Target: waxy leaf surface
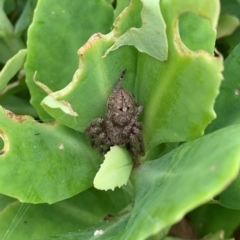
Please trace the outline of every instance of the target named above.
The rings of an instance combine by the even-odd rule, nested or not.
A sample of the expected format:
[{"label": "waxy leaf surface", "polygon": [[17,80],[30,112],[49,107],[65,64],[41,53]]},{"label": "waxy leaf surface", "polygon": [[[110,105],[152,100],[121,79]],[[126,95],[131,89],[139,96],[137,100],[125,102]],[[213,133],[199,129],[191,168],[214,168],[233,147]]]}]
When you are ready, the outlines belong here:
[{"label": "waxy leaf surface", "polygon": [[93,150],[83,135],[60,124],[54,123],[48,125],[39,123],[30,117],[15,115],[9,111],[0,108],[0,133],[1,137],[4,141],[4,147],[1,152],[0,159],[0,192],[6,195],[17,198],[23,202],[38,203],[45,202],[52,203],[67,198],[71,197],[84,190],[92,186],[93,179],[99,167],[102,158],[97,151]]},{"label": "waxy leaf surface", "polygon": [[51,1],[39,0],[35,10],[33,22],[30,27],[28,33],[28,53],[25,67],[27,83],[31,93],[31,102],[44,122],[51,119],[49,115],[41,108],[40,103],[46,94],[43,90],[36,85],[33,79],[34,73],[37,72],[37,79],[48,86],[51,90],[56,91],[61,89],[67,85],[71,80],[73,74],[77,68],[78,64],[78,60],[77,51],[82,44],[94,33],[100,31],[105,33],[109,32],[113,19],[113,9],[105,0],[93,1],[77,0],[79,1],[57,0]]},{"label": "waxy leaf surface", "polygon": [[[125,45],[103,57],[106,53],[127,30],[138,27],[142,25],[140,12],[147,11],[144,7],[144,3],[137,0],[131,3],[120,15],[116,20],[113,31],[109,35],[94,34],[79,51],[80,65],[73,78],[72,82],[62,90],[51,94],[42,101],[42,105],[47,112],[63,124],[82,132],[93,119],[105,116],[107,101],[122,71],[126,69],[127,73],[122,86],[132,93],[135,97],[136,102],[144,106],[144,110],[141,119],[144,127],[143,132],[145,144],[147,150],[163,142],[174,142],[190,140],[202,135],[206,126],[216,117],[213,108],[222,77],[221,72],[223,68],[221,58],[212,57],[216,35],[216,27],[219,11],[219,4],[218,0],[210,1],[201,1],[193,2],[189,0],[181,2],[175,0],[161,1],[159,10],[167,26],[166,35],[168,39],[168,57],[166,61],[162,62],[153,57],[148,53],[140,53],[135,48]],[[187,32],[178,28],[186,28],[193,19],[198,26],[198,31],[202,31],[202,35],[207,34],[208,38],[194,42],[196,34],[191,34],[192,41],[188,42],[189,48],[180,40]],[[60,106],[52,107],[52,98],[58,100],[60,104],[69,106],[69,110],[78,113],[77,117],[62,111]],[[189,15],[184,18],[183,23],[179,23],[181,15],[187,11],[201,15],[202,18]],[[155,39],[155,34],[149,34],[149,39]],[[166,32],[163,24],[159,32]],[[147,4],[154,4],[154,0]],[[193,46],[194,51],[190,50]]]}]

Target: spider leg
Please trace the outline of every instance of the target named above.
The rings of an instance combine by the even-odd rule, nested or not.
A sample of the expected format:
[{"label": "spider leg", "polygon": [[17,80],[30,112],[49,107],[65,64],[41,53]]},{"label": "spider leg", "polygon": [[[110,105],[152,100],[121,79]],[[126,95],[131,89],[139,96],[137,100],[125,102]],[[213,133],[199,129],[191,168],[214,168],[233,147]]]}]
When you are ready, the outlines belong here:
[{"label": "spider leg", "polygon": [[135,119],[139,119],[138,118],[142,112],[143,110],[143,106],[141,105],[137,105],[137,111],[135,117]]},{"label": "spider leg", "polygon": [[[123,135],[126,139],[127,135],[128,137],[129,135],[133,129],[138,128],[136,129],[142,130],[142,126],[141,122],[136,122],[138,121],[134,119],[136,118],[133,118],[130,123],[126,126],[124,128],[122,132]],[[133,133],[135,134],[135,130]]]},{"label": "spider leg", "polygon": [[[143,156],[145,155],[145,151],[143,139],[141,130],[142,128],[142,127],[141,123],[138,123],[136,127],[135,125],[132,130],[133,134],[136,138],[138,141],[139,150],[139,154]],[[140,124],[140,128],[139,126]]]},{"label": "spider leg", "polygon": [[85,133],[90,139],[91,145],[94,147],[98,148],[101,154],[105,154],[108,151],[109,147],[107,146],[109,142],[107,135],[106,128],[106,124],[105,119],[101,118],[97,118],[99,119],[96,119],[92,122],[90,124],[85,131]]},{"label": "spider leg", "polygon": [[104,153],[105,155],[107,151],[108,152],[110,148],[110,142],[107,136],[106,132],[102,132],[98,137],[96,145],[98,146],[100,153],[104,155]]},{"label": "spider leg", "polygon": [[131,153],[133,157],[133,159],[137,159],[137,158],[139,154],[138,147],[137,147],[138,145],[137,140],[134,134],[131,133],[129,137],[129,143],[127,145],[128,149]]},{"label": "spider leg", "polygon": [[116,140],[114,132],[115,132],[113,123],[109,120],[106,120],[106,130],[108,138],[109,145],[114,145],[116,144]]},{"label": "spider leg", "polygon": [[86,127],[85,134],[88,135],[92,133],[90,132],[92,132],[94,128],[100,127],[100,128],[102,127],[103,129],[105,120],[102,118],[98,118],[94,120],[93,120],[87,128]]}]

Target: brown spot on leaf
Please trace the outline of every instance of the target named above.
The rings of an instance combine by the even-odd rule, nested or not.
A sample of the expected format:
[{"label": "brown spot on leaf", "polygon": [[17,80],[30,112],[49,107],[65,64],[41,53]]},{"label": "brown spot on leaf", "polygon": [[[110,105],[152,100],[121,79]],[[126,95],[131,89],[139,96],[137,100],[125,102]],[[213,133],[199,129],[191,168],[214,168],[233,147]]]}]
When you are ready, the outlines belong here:
[{"label": "brown spot on leaf", "polygon": [[111,214],[107,214],[103,219],[105,221],[107,221],[114,217],[115,216]]},{"label": "brown spot on leaf", "polygon": [[67,106],[70,111],[72,116],[77,117],[78,115],[73,109],[71,104],[68,102],[63,100],[63,101],[60,102],[62,103],[66,106]]},{"label": "brown spot on leaf", "polygon": [[8,110],[4,109],[5,113],[8,117],[13,119],[14,120],[19,121],[17,122],[22,122],[27,119],[27,116],[23,115],[17,115]]},{"label": "brown spot on leaf", "polygon": [[0,151],[0,155],[2,155],[6,152],[3,150],[2,150]]},{"label": "brown spot on leaf", "polygon": [[97,40],[102,38],[102,34],[101,33],[97,33],[93,35],[92,35],[88,41],[78,50],[78,54],[81,56],[89,49],[91,48],[95,41],[97,41]]}]

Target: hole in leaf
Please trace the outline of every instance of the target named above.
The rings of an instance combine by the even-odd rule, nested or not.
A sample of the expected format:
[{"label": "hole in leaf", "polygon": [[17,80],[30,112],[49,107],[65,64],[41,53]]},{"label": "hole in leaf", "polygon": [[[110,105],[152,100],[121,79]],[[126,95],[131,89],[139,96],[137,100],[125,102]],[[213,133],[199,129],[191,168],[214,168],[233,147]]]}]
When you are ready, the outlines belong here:
[{"label": "hole in leaf", "polygon": [[4,141],[0,135],[0,156],[4,154],[5,153],[4,146]]},{"label": "hole in leaf", "polygon": [[179,31],[180,37],[184,45],[188,48],[193,51],[204,50],[213,55],[216,33],[212,28],[209,20],[205,18],[199,16],[195,14],[190,12],[186,12],[179,17],[179,23],[178,21]]}]

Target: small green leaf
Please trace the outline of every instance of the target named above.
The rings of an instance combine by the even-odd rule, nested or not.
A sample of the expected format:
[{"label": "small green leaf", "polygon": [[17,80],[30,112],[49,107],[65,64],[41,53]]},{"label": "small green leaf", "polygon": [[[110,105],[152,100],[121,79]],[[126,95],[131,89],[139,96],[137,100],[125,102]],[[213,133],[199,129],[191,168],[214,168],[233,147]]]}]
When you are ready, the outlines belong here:
[{"label": "small green leaf", "polygon": [[213,234],[214,233],[211,233],[209,234],[203,238],[201,239],[204,240],[222,240],[226,239],[227,240],[227,239],[229,240],[233,240],[233,238],[228,239],[229,238],[225,238],[225,232],[223,231],[219,231]]},{"label": "small green leaf", "polygon": [[16,23],[14,31],[15,34],[18,35],[22,33],[22,31],[23,31],[28,28],[32,21],[34,10],[36,6],[37,2],[37,0],[28,0],[21,15]]},{"label": "small green leaf", "polygon": [[[168,54],[168,44],[166,34],[166,26],[160,10],[159,0],[151,0],[153,1],[145,0],[141,0],[142,5],[141,18],[142,26],[139,28],[131,28],[121,36],[117,38],[115,43],[106,51],[105,56],[107,56],[110,52],[115,50],[122,46],[127,45],[131,45],[137,48],[139,52],[143,52],[161,61],[166,61]],[[117,20],[116,22],[116,27],[119,28]],[[131,6],[124,10],[127,12]]]},{"label": "small green leaf", "polygon": [[24,49],[22,50],[21,50],[9,60],[7,62],[4,67],[0,73],[0,91],[1,91],[5,88],[7,84],[18,71],[22,68],[25,61],[26,53],[27,55],[27,51],[28,50]]},{"label": "small green leaf", "polygon": [[0,6],[0,37],[3,38],[9,35],[13,34],[13,27],[10,21],[5,13],[3,9],[3,6],[1,6],[2,4]]},{"label": "small green leaf", "polygon": [[127,184],[132,168],[133,165],[131,156],[128,151],[124,148],[117,146],[113,146],[115,147],[111,147],[110,151],[105,155],[105,159],[101,166],[100,170],[97,173],[94,179],[94,187],[101,190],[107,190],[111,189],[114,190],[116,186],[117,187],[121,187],[123,185]]},{"label": "small green leaf", "polygon": [[230,15],[226,14],[222,14],[224,15],[221,15],[219,21],[217,31],[217,38],[220,38],[226,36],[231,35],[238,26],[239,28],[240,23],[239,19],[237,17]]}]

